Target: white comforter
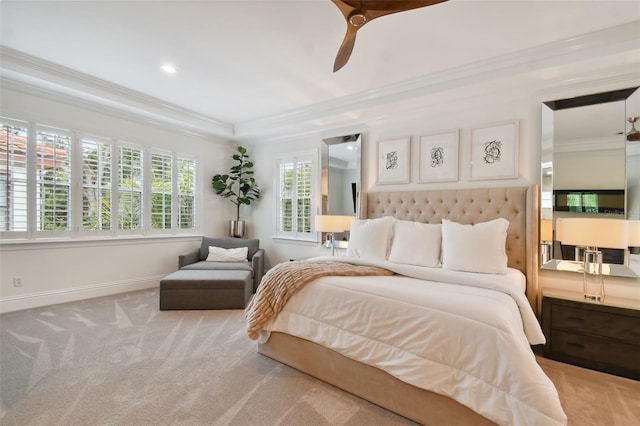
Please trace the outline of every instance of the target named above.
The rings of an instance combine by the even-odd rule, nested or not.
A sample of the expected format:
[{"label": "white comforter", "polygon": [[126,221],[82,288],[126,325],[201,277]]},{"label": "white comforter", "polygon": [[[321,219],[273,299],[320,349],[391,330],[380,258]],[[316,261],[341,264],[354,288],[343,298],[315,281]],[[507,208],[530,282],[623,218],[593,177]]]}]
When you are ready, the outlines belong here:
[{"label": "white comforter", "polygon": [[280,314],[268,323],[260,338],[266,340],[270,331],[283,332],[321,344],[355,360],[377,367],[410,384],[451,397],[497,423],[505,425],[564,425],[567,421],[554,386],[536,362],[529,344],[544,343],[544,336],[521,288],[523,275],[514,269],[506,276],[453,272],[435,268],[424,268],[385,262],[365,262],[349,258],[344,261],[370,264],[390,269],[403,275],[379,277],[326,277],[318,279],[303,288],[289,300]]}]

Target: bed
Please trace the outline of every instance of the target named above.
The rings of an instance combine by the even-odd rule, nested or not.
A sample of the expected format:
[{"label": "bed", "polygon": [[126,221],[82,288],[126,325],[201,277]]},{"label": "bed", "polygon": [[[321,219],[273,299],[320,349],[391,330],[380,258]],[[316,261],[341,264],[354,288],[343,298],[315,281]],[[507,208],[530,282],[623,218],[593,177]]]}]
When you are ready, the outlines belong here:
[{"label": "bed", "polygon": [[[363,255],[369,247],[379,251],[378,244],[357,239],[357,235],[380,236],[382,228],[370,228],[367,233],[352,233],[349,258],[317,258],[314,268],[373,268],[377,274],[359,270],[348,276],[332,276],[321,271],[305,285],[293,277],[295,289],[278,309],[249,334],[259,340],[258,352],[422,424],[567,424],[555,388],[537,364],[530,345],[544,343],[544,337],[535,316],[539,305],[537,282],[538,186],[430,191],[371,192],[367,194],[360,226],[391,226],[390,242],[382,259]],[[470,249],[464,243],[455,245],[452,239],[468,232],[500,232],[504,231],[505,270],[476,272],[453,267],[460,257],[451,254]],[[421,260],[428,258],[415,247],[400,249],[400,257],[394,255],[393,239],[416,227],[426,232],[433,232],[437,223],[441,233],[442,252],[438,254],[439,265],[424,266],[403,261],[418,252]],[[262,285],[247,312],[250,330],[255,309],[267,292]],[[493,262],[482,254],[465,258],[481,261],[477,268]],[[471,244],[471,250],[492,253],[491,247],[481,250]],[[283,265],[286,270],[297,265]]]}]

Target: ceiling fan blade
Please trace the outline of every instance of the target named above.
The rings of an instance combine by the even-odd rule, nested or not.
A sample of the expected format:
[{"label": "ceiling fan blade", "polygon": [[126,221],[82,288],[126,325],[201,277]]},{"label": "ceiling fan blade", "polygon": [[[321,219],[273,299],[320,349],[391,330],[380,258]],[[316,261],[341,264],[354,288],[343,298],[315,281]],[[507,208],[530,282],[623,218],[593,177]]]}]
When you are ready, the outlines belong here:
[{"label": "ceiling fan blade", "polygon": [[347,32],[335,60],[333,72],[336,72],[346,64],[350,57],[354,47],[357,30],[363,26],[368,22],[379,17],[408,10],[429,6],[444,2],[449,0],[331,0],[339,9],[343,15],[347,24]]},{"label": "ceiling fan blade", "polygon": [[432,6],[435,4],[442,3],[449,0],[361,0],[331,0],[342,10],[339,3],[343,4],[345,8],[349,8],[349,11],[357,9],[367,13],[369,20],[393,13],[402,12],[423,7]]},{"label": "ceiling fan blade", "polygon": [[[349,14],[353,11],[357,9],[357,5],[355,6],[349,4],[343,0],[331,0],[339,9],[347,21],[348,21]],[[359,2],[351,2],[356,4]]]},{"label": "ceiling fan blade", "polygon": [[398,11],[409,10],[433,5],[449,0],[336,0],[339,2],[343,3],[349,7],[364,10],[373,10],[386,11],[391,10]]},{"label": "ceiling fan blade", "polygon": [[336,56],[334,63],[333,72],[335,72],[342,68],[348,61],[352,53],[354,46],[358,27],[353,26],[348,24],[346,33],[343,41]]}]

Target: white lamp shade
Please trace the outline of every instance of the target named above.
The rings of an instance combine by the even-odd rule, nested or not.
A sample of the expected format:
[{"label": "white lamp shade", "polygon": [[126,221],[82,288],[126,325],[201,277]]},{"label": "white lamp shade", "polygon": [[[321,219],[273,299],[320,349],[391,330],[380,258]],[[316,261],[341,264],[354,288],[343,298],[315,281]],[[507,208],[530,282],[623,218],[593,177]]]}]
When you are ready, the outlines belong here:
[{"label": "white lamp shade", "polygon": [[628,247],[640,247],[640,220],[632,220],[628,221],[629,225],[629,236]]},{"label": "white lamp shade", "polygon": [[628,248],[629,232],[629,223],[625,220],[597,218],[564,218],[559,221],[559,232],[557,231],[557,239],[561,241],[564,245],[568,245],[603,248],[624,249]]},{"label": "white lamp shade", "polygon": [[542,219],[540,223],[540,237],[542,241],[552,241],[553,239],[553,221],[550,219]]},{"label": "white lamp shade", "polygon": [[352,216],[343,216],[343,225],[344,231],[350,231],[351,227],[352,220],[356,217]]},{"label": "white lamp shade", "polygon": [[315,230],[318,232],[344,232],[344,221],[343,216],[333,215],[315,215]]}]

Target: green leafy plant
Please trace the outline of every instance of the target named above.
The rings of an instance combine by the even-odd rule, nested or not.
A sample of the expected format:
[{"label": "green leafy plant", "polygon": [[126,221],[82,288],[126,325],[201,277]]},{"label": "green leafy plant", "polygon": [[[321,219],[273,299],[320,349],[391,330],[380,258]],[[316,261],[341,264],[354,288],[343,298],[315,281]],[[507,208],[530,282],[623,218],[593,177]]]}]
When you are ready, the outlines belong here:
[{"label": "green leafy plant", "polygon": [[212,186],[216,194],[229,199],[236,207],[236,220],[240,221],[240,205],[249,205],[260,198],[261,194],[260,190],[253,176],[254,172],[252,169],[254,165],[249,159],[246,148],[239,146],[237,149],[238,152],[231,157],[238,163],[230,168],[229,174],[217,174],[212,177]]}]

